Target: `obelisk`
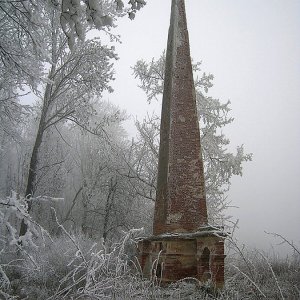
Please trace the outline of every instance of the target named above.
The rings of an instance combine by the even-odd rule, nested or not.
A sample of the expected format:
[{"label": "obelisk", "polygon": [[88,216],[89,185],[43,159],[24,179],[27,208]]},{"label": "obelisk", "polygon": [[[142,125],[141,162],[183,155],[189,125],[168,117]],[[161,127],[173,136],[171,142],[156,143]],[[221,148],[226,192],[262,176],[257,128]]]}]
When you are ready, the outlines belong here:
[{"label": "obelisk", "polygon": [[207,214],[204,175],[204,171],[201,150],[199,123],[197,112],[195,91],[185,10],[185,0],[172,0],[171,16],[166,57],[165,77],[161,119],[159,160],[156,198],[153,227],[153,235],[138,241],[138,257],[144,276],[151,278],[158,279],[163,286],[176,281],[193,277],[202,283],[211,282],[212,287],[218,289],[224,286],[224,240],[226,236],[221,228],[209,225],[207,221]]},{"label": "obelisk", "polygon": [[166,57],[165,77],[161,119],[159,157],[157,187],[153,231],[154,235],[169,232],[193,232],[203,225],[207,225],[207,213],[203,164],[201,152],[199,124],[197,112],[195,91],[187,26],[185,10],[185,4],[183,0],[172,0],[171,16]]}]

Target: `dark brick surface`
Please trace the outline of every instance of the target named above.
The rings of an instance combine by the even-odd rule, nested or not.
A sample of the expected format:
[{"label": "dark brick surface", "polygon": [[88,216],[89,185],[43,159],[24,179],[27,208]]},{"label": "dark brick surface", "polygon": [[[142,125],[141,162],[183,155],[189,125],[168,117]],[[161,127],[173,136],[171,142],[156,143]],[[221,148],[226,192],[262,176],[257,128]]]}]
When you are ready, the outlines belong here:
[{"label": "dark brick surface", "polygon": [[159,235],[166,233],[188,233],[197,232],[201,226],[204,231],[207,224],[207,214],[203,164],[201,150],[200,134],[196,106],[195,92],[190,53],[189,40],[186,21],[184,0],[173,0],[167,50],[165,78],[160,135],[160,142],[157,193],[155,208],[153,229],[154,237],[140,241],[138,245],[139,251],[139,260],[145,277],[162,276],[160,280],[164,284],[172,282],[188,277],[194,277],[203,282],[211,279],[215,287],[220,288],[224,285],[224,239],[211,234],[187,239],[173,237],[166,239],[161,238],[154,239]]},{"label": "dark brick surface", "polygon": [[[160,156],[159,168],[154,227],[154,234],[159,234],[167,232],[188,232],[195,231],[202,225],[207,224],[207,215],[204,178],[203,163],[201,155],[200,136],[196,105],[195,92],[190,54],[188,33],[187,29],[185,13],[184,1],[177,0],[177,5],[173,6],[169,36],[167,56],[168,56],[165,77],[168,83],[165,85],[162,114]],[[172,24],[173,20],[176,24]]]},{"label": "dark brick surface", "polygon": [[[222,288],[224,284],[224,242],[223,238],[211,235],[207,237],[201,237],[188,240],[177,238],[172,239],[155,241],[156,240],[144,240],[139,242],[138,246],[139,250],[139,261],[145,277],[151,278],[163,276],[159,279],[163,285],[188,277],[192,277],[197,278],[200,282],[204,283],[209,279],[211,279],[213,287],[218,288]],[[203,255],[205,247],[206,249],[207,247],[209,255],[207,256]],[[156,272],[158,268],[160,272]],[[151,245],[149,248],[149,242]]]}]

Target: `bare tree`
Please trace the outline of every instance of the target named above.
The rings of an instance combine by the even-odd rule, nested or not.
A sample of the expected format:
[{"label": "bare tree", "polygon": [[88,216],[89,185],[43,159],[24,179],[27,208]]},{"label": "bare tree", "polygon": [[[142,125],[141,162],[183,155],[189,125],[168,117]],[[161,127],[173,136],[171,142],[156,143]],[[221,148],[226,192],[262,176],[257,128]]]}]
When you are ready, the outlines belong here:
[{"label": "bare tree", "polygon": [[[117,58],[113,50],[101,45],[100,41],[96,40],[90,40],[83,43],[78,43],[71,53],[69,50],[66,37],[58,25],[58,14],[54,9],[49,15],[49,42],[48,46],[51,54],[51,64],[41,100],[41,112],[36,138],[34,143],[29,166],[29,170],[25,194],[28,199],[28,211],[31,210],[32,201],[29,199],[34,195],[38,162],[38,158],[39,150],[43,141],[44,133],[52,127],[61,122],[71,122],[94,134],[102,134],[101,129],[101,125],[96,122],[92,124],[87,123],[87,116],[97,113],[94,108],[95,96],[100,97],[104,90],[112,91],[108,83],[113,79],[112,65],[111,60]],[[22,236],[26,231],[26,224],[22,222],[20,233]]]}]

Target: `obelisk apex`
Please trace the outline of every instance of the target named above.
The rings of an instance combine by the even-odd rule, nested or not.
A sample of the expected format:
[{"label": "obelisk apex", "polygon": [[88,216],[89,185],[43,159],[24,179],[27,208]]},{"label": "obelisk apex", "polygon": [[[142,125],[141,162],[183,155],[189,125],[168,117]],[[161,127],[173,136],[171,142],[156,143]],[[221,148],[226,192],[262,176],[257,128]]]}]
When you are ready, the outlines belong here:
[{"label": "obelisk apex", "polygon": [[201,151],[199,125],[196,104],[196,99],[191,60],[184,0],[172,0],[171,15],[167,47],[165,77],[161,121],[159,158],[157,188],[153,229],[154,236],[169,232],[195,232],[201,227],[207,225],[207,214],[204,175],[203,163]]}]

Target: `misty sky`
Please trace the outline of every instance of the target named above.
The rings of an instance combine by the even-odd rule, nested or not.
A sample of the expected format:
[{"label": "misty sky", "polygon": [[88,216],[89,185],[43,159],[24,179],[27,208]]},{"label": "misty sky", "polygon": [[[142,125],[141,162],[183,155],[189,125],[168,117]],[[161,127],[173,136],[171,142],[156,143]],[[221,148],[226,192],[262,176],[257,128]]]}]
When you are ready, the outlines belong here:
[{"label": "misty sky", "polygon": [[[229,196],[233,205],[240,208],[229,211],[233,216],[240,219],[238,235],[242,242],[261,248],[268,249],[271,242],[276,245],[278,241],[266,235],[263,231],[276,232],[299,244],[300,212],[300,131],[299,127],[300,109],[300,0],[186,0],[186,5],[191,48],[191,54],[195,61],[202,61],[202,70],[215,75],[214,87],[209,94],[224,101],[231,100],[232,115],[236,120],[225,131],[232,144],[229,149],[234,149],[237,145],[244,144],[246,151],[253,153],[253,161],[245,164],[243,177],[234,178]],[[133,79],[130,67],[134,65],[137,59],[149,60],[153,57],[158,58],[166,46],[170,15],[170,0],[148,0],[146,5],[137,15],[134,21],[124,18],[118,22],[119,26],[113,32],[121,35],[122,44],[115,46],[120,59],[116,65],[117,79],[114,84],[115,93],[109,96],[109,100],[127,110],[128,113],[141,119],[149,111],[160,109],[160,103],[155,103],[149,106],[142,91],[137,88],[137,82]],[[133,135],[133,126],[128,123],[127,127]],[[278,246],[279,251],[285,251]]]}]

